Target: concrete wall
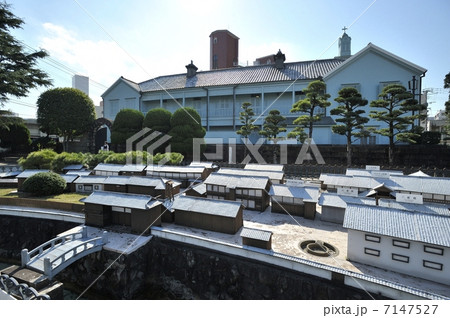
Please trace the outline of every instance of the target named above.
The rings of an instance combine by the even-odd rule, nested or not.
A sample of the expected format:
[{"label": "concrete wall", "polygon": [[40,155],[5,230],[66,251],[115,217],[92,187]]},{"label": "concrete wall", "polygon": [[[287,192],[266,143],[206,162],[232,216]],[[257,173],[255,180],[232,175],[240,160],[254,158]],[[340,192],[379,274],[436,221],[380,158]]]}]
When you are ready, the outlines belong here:
[{"label": "concrete wall", "polygon": [[321,220],[334,223],[343,224],[343,222],[345,214],[345,208],[341,208],[326,206],[322,206],[321,211]]},{"label": "concrete wall", "polygon": [[[450,248],[432,245],[414,241],[409,241],[392,237],[378,235],[349,229],[348,232],[348,241],[347,256],[349,260],[379,267],[384,269],[388,269],[413,276],[415,276],[441,283],[450,285]],[[424,252],[424,246],[428,246],[443,249],[443,255],[438,255]],[[424,267],[423,261],[433,262],[443,265],[443,270],[438,270]],[[393,240],[401,240],[409,243],[409,248],[404,248],[393,245]],[[393,260],[393,254],[409,257],[409,262],[405,262]],[[366,240],[366,235],[380,236],[381,238],[379,243]],[[379,251],[379,256],[369,255],[365,253],[376,253],[372,250]]]}]

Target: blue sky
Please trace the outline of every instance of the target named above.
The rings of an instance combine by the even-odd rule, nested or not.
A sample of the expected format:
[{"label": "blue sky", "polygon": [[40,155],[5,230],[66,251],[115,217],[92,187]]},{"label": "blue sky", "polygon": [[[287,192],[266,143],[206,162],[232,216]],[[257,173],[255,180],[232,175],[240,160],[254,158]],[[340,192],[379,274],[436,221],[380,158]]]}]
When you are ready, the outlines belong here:
[{"label": "blue sky", "polygon": [[[185,66],[192,60],[199,70],[209,70],[209,34],[216,29],[227,29],[239,37],[239,65],[252,65],[255,58],[275,53],[280,49],[285,53],[287,62],[331,58],[337,55],[338,49],[337,41],[345,25],[350,28],[346,31],[352,37],[352,54],[356,53],[370,42],[428,70],[424,79],[423,88],[439,88],[441,92],[430,96],[431,116],[444,107],[444,103],[448,96],[442,89],[444,76],[450,71],[450,42],[447,37],[450,27],[450,0],[282,0],[276,1],[256,0],[197,1],[153,0],[9,0],[14,14],[25,20],[23,28],[13,32],[17,38],[33,48],[42,48],[48,51],[51,59],[39,64],[53,79],[54,87],[70,87],[73,73],[89,76],[91,80],[90,95],[96,105],[101,100],[100,95],[121,76],[140,82],[157,76],[186,72]],[[31,91],[28,97],[8,103],[6,107],[26,118],[35,117],[36,110],[34,106],[39,95],[47,89],[42,88]]]}]

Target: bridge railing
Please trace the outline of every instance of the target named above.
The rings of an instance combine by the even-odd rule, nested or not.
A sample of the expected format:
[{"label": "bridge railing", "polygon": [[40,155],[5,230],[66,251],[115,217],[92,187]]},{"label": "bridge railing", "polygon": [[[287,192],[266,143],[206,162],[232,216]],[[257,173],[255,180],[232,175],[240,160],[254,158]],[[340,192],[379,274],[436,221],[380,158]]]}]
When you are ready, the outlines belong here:
[{"label": "bridge railing", "polygon": [[[97,237],[83,242],[60,255],[56,258],[52,260],[49,258],[44,258],[44,274],[51,279],[58,273],[78,259],[86,255],[101,249],[103,245],[107,243],[107,233],[108,232],[104,231],[102,237]],[[66,262],[70,259],[70,263]]]},{"label": "bridge railing", "polygon": [[87,229],[84,225],[81,232],[73,233],[62,236],[57,237],[42,244],[29,252],[28,253],[28,249],[23,249],[21,252],[21,265],[24,266],[33,258],[43,254],[43,253],[49,249],[53,249],[59,245],[63,245],[68,242],[73,240],[87,237]]}]

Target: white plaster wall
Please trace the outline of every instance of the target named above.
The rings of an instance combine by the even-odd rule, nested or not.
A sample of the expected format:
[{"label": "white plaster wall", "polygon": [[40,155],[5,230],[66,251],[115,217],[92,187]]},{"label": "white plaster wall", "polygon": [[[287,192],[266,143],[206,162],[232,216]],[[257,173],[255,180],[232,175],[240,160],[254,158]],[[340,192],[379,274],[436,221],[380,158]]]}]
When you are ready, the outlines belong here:
[{"label": "white plaster wall", "polygon": [[[116,115],[121,109],[128,108],[139,110],[139,104],[140,94],[124,82],[120,82],[103,97],[104,103],[104,117],[112,121],[114,120]],[[118,100],[117,108],[112,106],[114,101]],[[131,102],[134,98],[134,103]],[[134,106],[130,105],[134,104]]]},{"label": "white plaster wall", "polygon": [[[380,243],[370,242],[365,240],[365,234],[381,236],[379,235],[348,229],[348,239],[347,258],[352,261],[356,261],[362,263],[422,278],[441,283],[450,285],[450,248],[445,247],[443,255],[437,255],[424,252],[424,245],[442,248],[442,247],[414,241],[410,241],[410,249],[393,246],[392,240],[397,238],[382,236]],[[423,260],[439,263],[444,265],[442,271],[423,267]],[[409,256],[409,263],[392,260],[392,253]],[[367,247],[373,249],[380,250],[380,257],[365,254],[363,249]],[[398,240],[405,241],[403,238]]]}]

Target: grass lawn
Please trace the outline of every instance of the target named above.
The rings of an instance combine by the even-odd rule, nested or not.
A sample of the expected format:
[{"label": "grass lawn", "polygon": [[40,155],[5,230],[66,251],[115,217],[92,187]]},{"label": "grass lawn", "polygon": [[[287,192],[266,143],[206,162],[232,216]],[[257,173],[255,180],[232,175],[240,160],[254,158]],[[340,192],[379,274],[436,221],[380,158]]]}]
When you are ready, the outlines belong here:
[{"label": "grass lawn", "polygon": [[[88,196],[86,194],[72,193],[62,193],[64,194],[50,196],[40,197],[28,197],[28,199],[44,200],[49,201],[64,202],[71,203],[75,203],[82,204],[79,200]],[[19,196],[16,188],[0,188],[0,196],[3,197],[7,197],[18,198]]]}]

